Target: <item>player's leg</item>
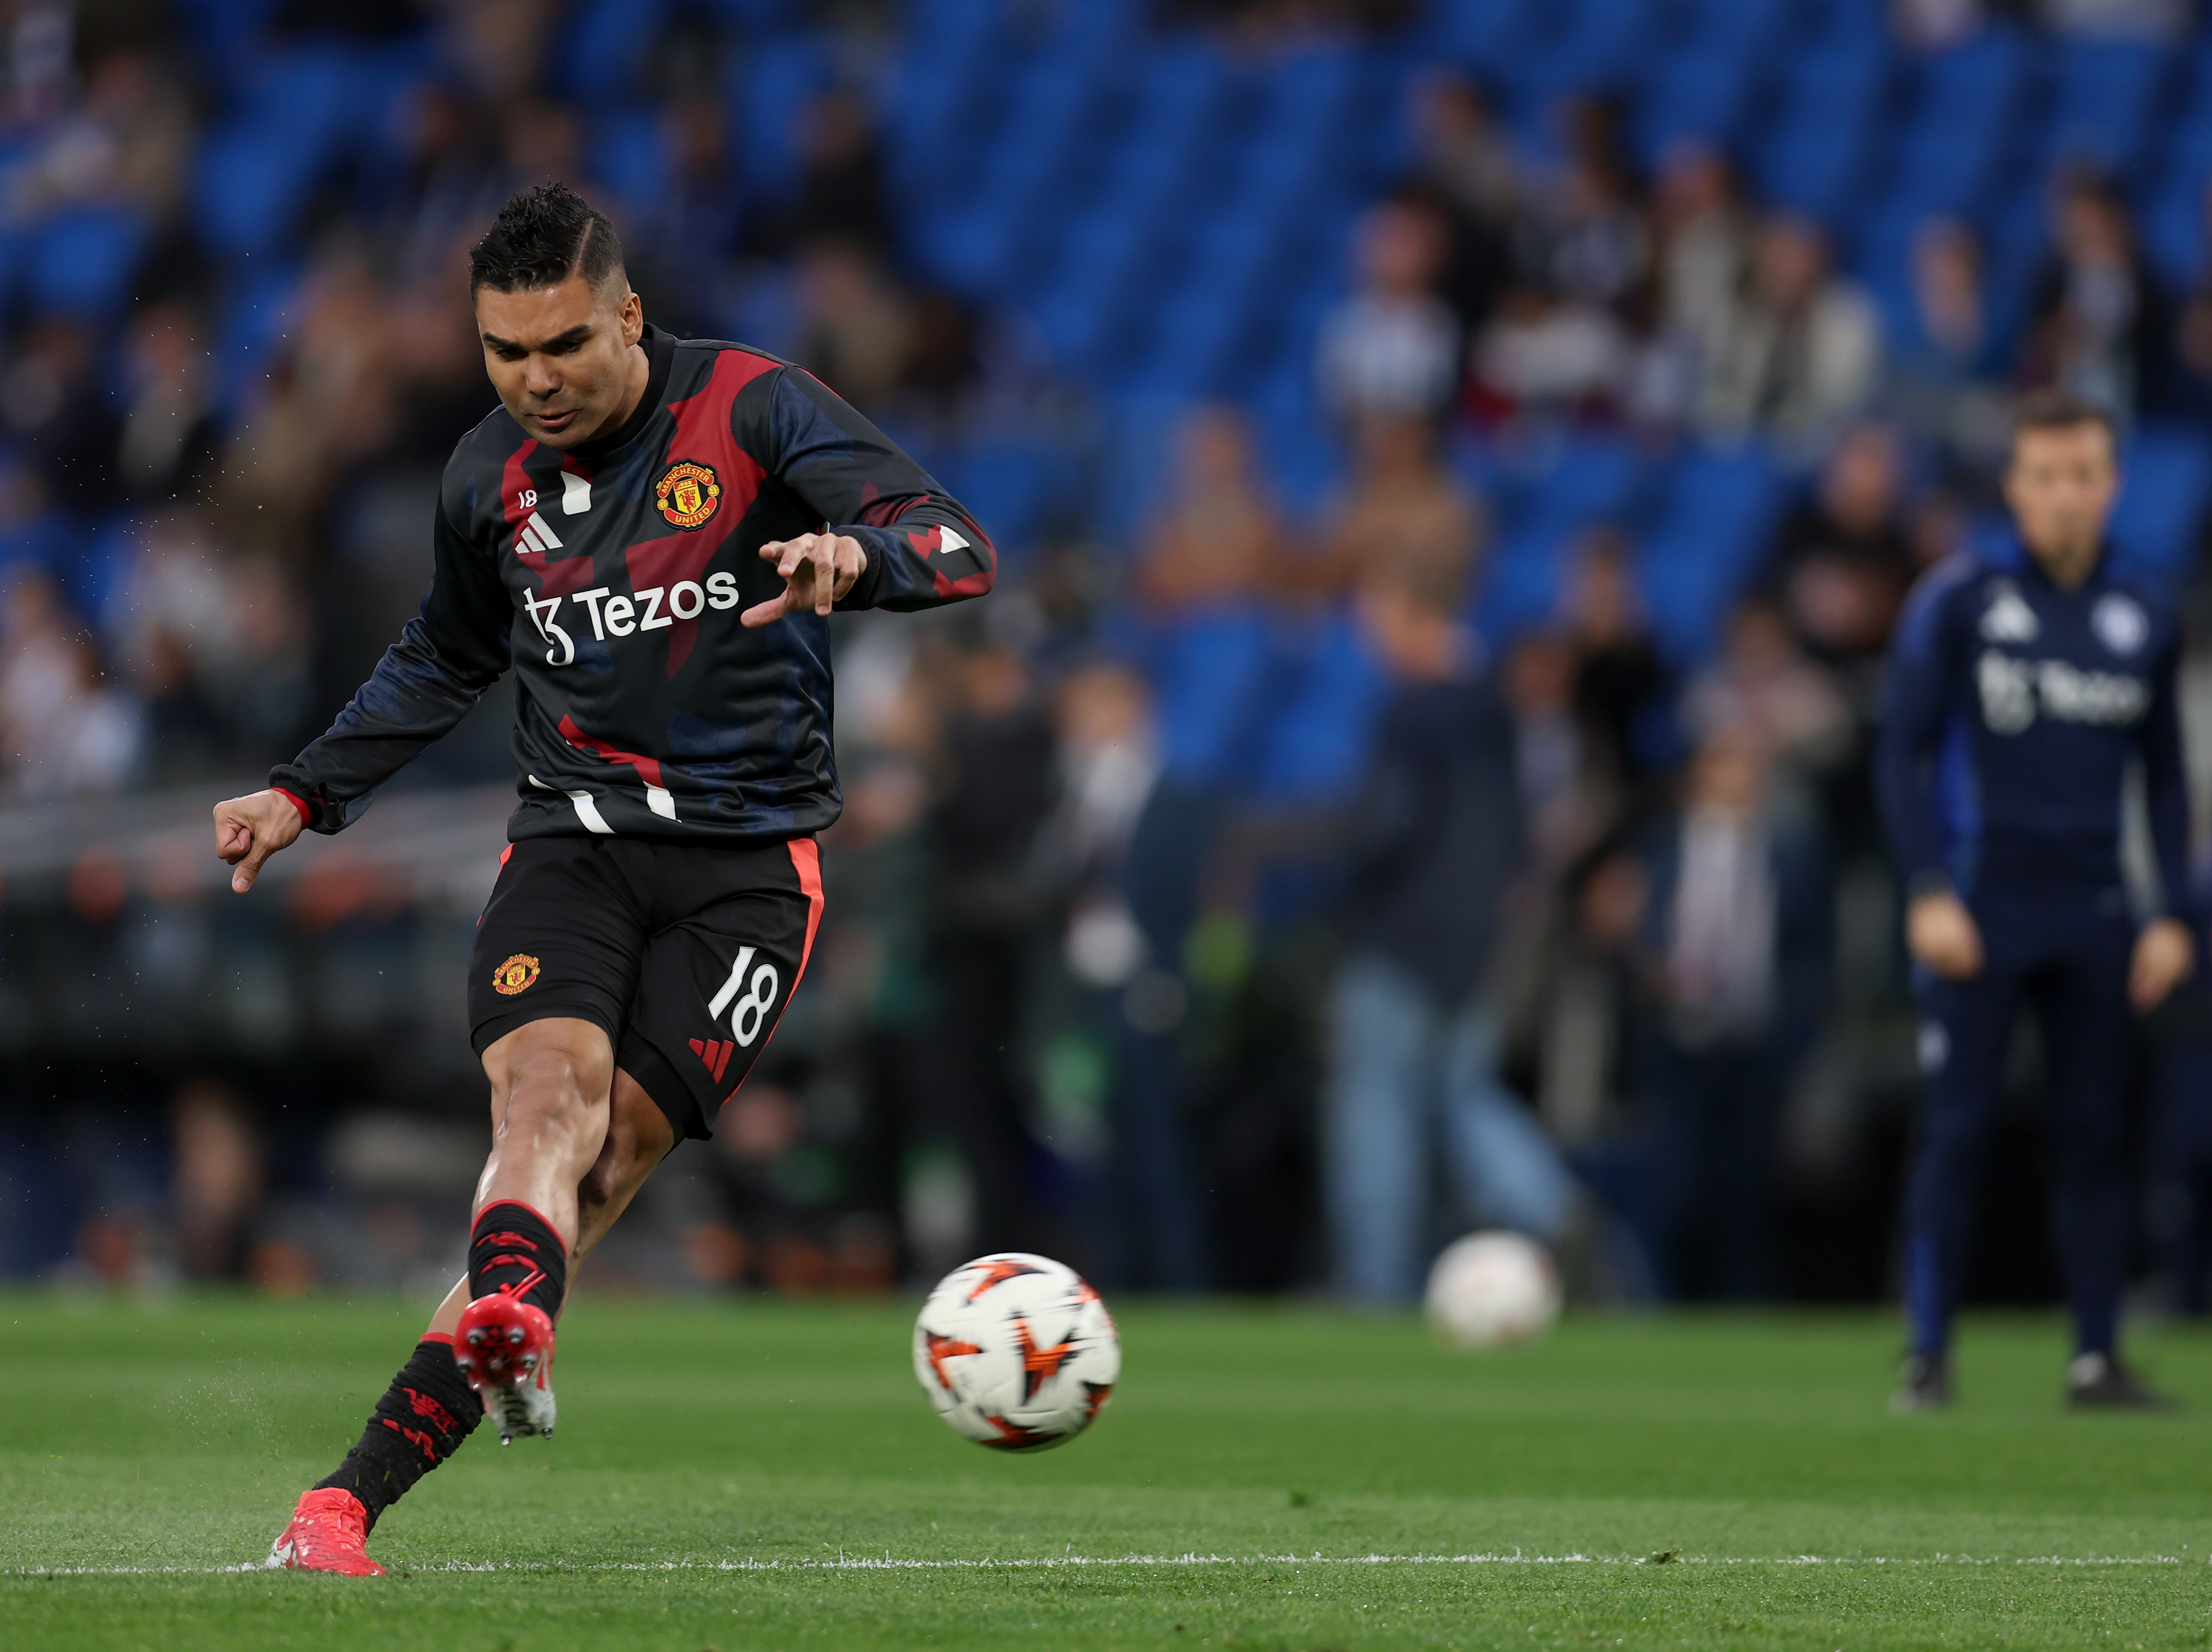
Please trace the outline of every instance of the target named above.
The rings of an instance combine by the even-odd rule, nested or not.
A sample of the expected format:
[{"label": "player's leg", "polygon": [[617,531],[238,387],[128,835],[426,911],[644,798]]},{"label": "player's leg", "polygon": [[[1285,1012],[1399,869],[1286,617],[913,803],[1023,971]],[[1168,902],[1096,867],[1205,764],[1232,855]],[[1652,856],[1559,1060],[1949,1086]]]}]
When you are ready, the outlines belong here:
[{"label": "player's leg", "polygon": [[1437,1079],[1437,1017],[1419,985],[1380,958],[1355,958],[1340,968],[1331,993],[1328,1069],[1324,1089],[1325,1187],[1338,1285],[1353,1300],[1380,1304],[1409,1300],[1418,1291],[1416,1237],[1423,1230],[1427,1188],[1425,1144],[1431,1098]]},{"label": "player's leg", "polygon": [[[452,1455],[482,1419],[482,1404],[460,1376],[452,1352],[454,1328],[471,1298],[465,1273],[440,1304],[416,1348],[377,1405],[362,1435],[336,1470],[311,1490],[277,1547],[292,1564],[360,1573],[375,1572],[362,1547],[378,1517],[430,1471]],[[577,1187],[578,1230],[568,1278],[620,1216],[677,1139],[663,1111],[628,1074],[617,1072],[608,1127],[599,1156]]]},{"label": "player's leg", "polygon": [[[291,1524],[271,1550],[270,1564],[359,1573],[377,1571],[362,1545],[381,1510],[457,1449],[483,1416],[483,1404],[459,1366],[453,1341],[472,1299],[508,1283],[539,1299],[525,1304],[548,1321],[532,1378],[543,1382],[553,1311],[591,1194],[581,1190],[615,1134],[611,1038],[634,990],[646,932],[636,900],[638,845],[559,838],[512,845],[479,925],[469,975],[473,1040],[491,1080],[495,1146],[479,1184],[467,1282],[447,1298],[372,1414],[363,1435],[336,1473],[303,1496]],[[525,1424],[534,1398],[542,1419],[550,1422],[550,1394],[520,1396]]]},{"label": "player's leg", "polygon": [[1549,1245],[1556,1245],[1574,1212],[1577,1184],[1557,1149],[1526,1106],[1507,1090],[1497,1074],[1501,1035],[1496,1016],[1484,1006],[1468,1005],[1455,1015],[1446,1035],[1443,1078],[1443,1134],[1457,1193],[1466,1214],[1488,1225],[1507,1226]]},{"label": "player's leg", "polygon": [[2052,1139],[2051,1230],[2075,1327],[2075,1356],[2068,1371],[2067,1399],[2075,1406],[2158,1408],[2170,1402],[2143,1387],[2118,1358],[2118,1316],[2131,1215],[2123,1120],[2131,1023],[2126,993],[2133,927],[2123,920],[2103,920],[2073,938],[2061,961],[2037,984],[2036,1005],[2045,1048],[2046,1088]]},{"label": "player's leg", "polygon": [[[568,1282],[573,1290],[578,1270],[676,1143],[677,1139],[665,1113],[629,1074],[617,1068],[606,1131],[599,1157],[577,1187],[578,1230],[569,1264]],[[450,1339],[470,1297],[468,1276],[463,1274],[432,1315],[424,1337]]]},{"label": "player's leg", "polygon": [[1971,1251],[1981,1175],[2002,1082],[2004,1058],[2018,993],[2017,980],[1991,958],[1980,976],[1965,981],[1930,979],[1921,983],[1920,1060],[1923,1078],[1920,1125],[1905,1195],[1903,1285],[1911,1339],[1904,1378],[1893,1402],[1899,1410],[1942,1405],[1949,1396],[1948,1352],[1951,1322]]}]

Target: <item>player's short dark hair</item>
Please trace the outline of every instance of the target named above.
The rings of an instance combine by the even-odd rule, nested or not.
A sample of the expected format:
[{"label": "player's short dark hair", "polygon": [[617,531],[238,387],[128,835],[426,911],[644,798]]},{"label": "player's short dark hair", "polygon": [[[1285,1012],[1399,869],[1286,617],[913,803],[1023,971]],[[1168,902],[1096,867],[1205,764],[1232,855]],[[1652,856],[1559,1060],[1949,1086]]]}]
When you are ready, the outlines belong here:
[{"label": "player's short dark hair", "polygon": [[2072,429],[2090,424],[2100,426],[2108,436],[2117,440],[2117,424],[2110,410],[2093,401],[2061,389],[2047,389],[2033,392],[2021,398],[2014,407],[2012,425],[2014,440],[2027,432]]},{"label": "player's short dark hair", "polygon": [[538,289],[556,285],[574,274],[596,290],[623,268],[623,256],[617,232],[607,216],[565,185],[550,181],[516,193],[503,205],[488,232],[470,252],[471,292],[488,286],[500,292]]}]

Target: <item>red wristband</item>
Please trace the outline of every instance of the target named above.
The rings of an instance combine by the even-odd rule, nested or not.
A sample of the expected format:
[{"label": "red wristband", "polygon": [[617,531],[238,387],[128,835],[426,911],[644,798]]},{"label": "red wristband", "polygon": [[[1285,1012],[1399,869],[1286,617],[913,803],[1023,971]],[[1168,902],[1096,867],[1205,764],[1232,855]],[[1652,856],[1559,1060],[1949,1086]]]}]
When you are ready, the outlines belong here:
[{"label": "red wristband", "polygon": [[313,812],[308,804],[290,791],[280,787],[272,787],[271,789],[288,799],[300,813],[303,824],[312,824]]}]

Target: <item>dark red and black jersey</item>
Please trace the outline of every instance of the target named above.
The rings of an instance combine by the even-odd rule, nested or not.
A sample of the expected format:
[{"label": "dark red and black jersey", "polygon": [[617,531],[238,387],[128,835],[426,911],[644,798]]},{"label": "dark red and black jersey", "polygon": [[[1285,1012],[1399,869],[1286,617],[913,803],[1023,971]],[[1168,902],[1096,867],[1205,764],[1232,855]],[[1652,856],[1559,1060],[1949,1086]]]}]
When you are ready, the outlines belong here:
[{"label": "dark red and black jersey", "polygon": [[755,845],[817,832],[836,820],[842,805],[833,762],[829,623],[810,611],[747,630],[739,613],[783,588],[760,547],[827,526],[862,544],[867,567],[838,609],[921,609],[987,592],[996,569],[992,544],[966,512],[856,411],[805,372],[741,345],[672,337],[647,328],[650,383],[636,413],[612,436],[563,452],[531,440],[502,408],[459,443],[445,475],[434,526],[434,579],[422,609],[330,729],[270,780],[303,801],[313,829],[334,833],[359,816],[379,786],[444,732],[511,666],[519,680],[514,748],[522,800],[509,825],[513,840],[599,832],[671,841]]}]

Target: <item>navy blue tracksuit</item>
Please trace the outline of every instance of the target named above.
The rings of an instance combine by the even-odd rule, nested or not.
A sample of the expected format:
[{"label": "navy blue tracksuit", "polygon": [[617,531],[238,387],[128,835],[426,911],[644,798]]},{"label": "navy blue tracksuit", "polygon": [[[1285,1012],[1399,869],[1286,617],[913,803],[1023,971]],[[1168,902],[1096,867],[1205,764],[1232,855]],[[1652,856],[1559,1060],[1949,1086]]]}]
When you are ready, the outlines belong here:
[{"label": "navy blue tracksuit", "polygon": [[2016,542],[1991,553],[1950,559],[1923,578],[1910,598],[1892,648],[1877,766],[1881,806],[1893,850],[1914,893],[1949,883],[1981,927],[1985,968],[1971,981],[1946,981],[1919,972],[1925,1117],[1906,1197],[1905,1291],[1916,1352],[1942,1351],[1970,1248],[1975,1202],[2013,1017],[2022,1001],[2036,1010],[2047,1055],[2046,1084],[2054,1141],[2052,1228],[2081,1351],[2112,1352],[2130,1218],[2120,1121],[2130,1027],[2125,984],[2136,930],[2118,865],[2122,799],[2129,765],[2141,760],[2160,874],[2172,906],[2189,900],[2187,805],[2175,688],[2179,642],[2176,616],[2161,598],[2108,573],[2108,556],[2077,590],[2063,590]]}]

